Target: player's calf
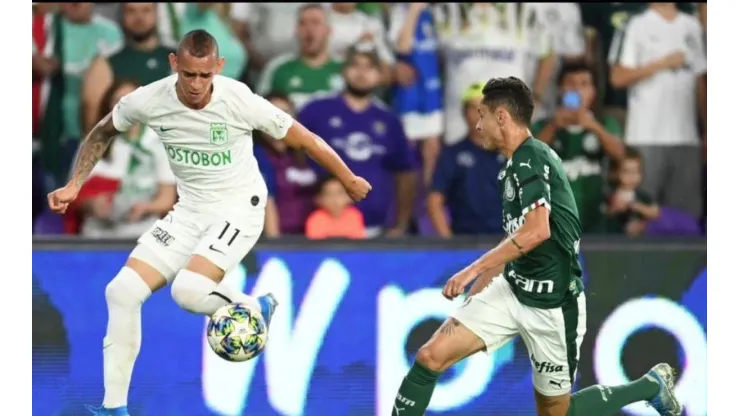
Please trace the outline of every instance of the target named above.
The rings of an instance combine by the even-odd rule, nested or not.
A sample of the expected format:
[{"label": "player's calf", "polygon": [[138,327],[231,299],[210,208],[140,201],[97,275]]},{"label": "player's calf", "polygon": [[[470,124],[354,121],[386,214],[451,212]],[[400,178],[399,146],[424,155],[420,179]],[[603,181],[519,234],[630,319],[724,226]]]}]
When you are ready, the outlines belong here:
[{"label": "player's calf", "polygon": [[440,374],[455,363],[472,354],[482,350],[485,346],[482,340],[454,318],[449,318],[437,331],[432,337],[418,352],[414,363],[403,381],[395,400],[392,416],[422,416],[428,405]]}]

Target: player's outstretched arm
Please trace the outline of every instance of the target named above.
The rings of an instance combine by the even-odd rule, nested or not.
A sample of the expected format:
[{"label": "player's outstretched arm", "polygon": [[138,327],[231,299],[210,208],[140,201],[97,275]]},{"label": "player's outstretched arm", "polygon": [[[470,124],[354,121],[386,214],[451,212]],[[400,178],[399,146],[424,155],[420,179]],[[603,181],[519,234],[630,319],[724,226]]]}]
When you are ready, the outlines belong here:
[{"label": "player's outstretched arm", "polygon": [[109,113],[94,127],[81,144],[78,151],[74,168],[71,179],[65,187],[56,190],[48,195],[48,200],[50,208],[55,212],[60,213],[65,213],[70,203],[76,198],[77,194],[94,167],[102,157],[105,151],[112,141],[118,132],[113,125],[112,117]]},{"label": "player's outstretched arm", "polygon": [[348,193],[353,200],[359,201],[365,198],[367,194],[372,188],[364,179],[356,176],[333,149],[321,138],[309,130],[295,119],[292,123],[284,139],[286,143],[292,147],[302,149],[313,159],[332,174],[337,177],[347,190]]},{"label": "player's outstretched arm", "polygon": [[104,153],[114,138],[119,133],[114,127],[111,114],[108,114],[96,124],[79,147],[74,168],[70,182],[74,184],[78,189],[82,186],[97,163],[102,157]]},{"label": "player's outstretched arm", "polygon": [[444,296],[451,299],[463,293],[468,285],[478,276],[489,273],[493,270],[526,254],[550,238],[549,217],[549,209],[545,206],[540,206],[525,215],[525,221],[521,228],[504,240],[498,245],[451,278],[447,283],[443,291]]}]

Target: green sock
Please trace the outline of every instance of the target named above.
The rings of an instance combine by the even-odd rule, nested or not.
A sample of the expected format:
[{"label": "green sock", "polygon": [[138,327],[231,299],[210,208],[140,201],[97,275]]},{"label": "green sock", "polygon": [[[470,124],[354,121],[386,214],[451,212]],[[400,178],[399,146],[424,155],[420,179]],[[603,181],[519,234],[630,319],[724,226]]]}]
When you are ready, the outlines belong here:
[{"label": "green sock", "polygon": [[415,361],[401,385],[395,401],[392,416],[401,416],[401,410],[403,416],[423,416],[426,409],[431,399],[439,374],[428,369],[422,365]]},{"label": "green sock", "polygon": [[611,416],[627,405],[637,402],[650,400],[658,394],[659,390],[659,385],[646,377],[641,378],[628,384],[614,387],[609,387],[598,385],[591,386],[587,388],[577,392],[571,396],[571,403],[567,416]]}]

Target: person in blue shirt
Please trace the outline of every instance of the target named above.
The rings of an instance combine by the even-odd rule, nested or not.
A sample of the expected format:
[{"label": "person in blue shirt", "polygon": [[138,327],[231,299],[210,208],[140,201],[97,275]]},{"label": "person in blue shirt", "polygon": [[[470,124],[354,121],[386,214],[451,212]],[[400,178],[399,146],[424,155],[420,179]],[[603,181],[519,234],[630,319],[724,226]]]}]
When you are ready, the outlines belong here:
[{"label": "person in blue shirt", "polygon": [[[456,235],[497,234],[502,232],[502,220],[501,215],[502,203],[497,183],[497,176],[506,159],[502,154],[485,148],[478,140],[480,134],[476,128],[478,117],[477,108],[483,96],[482,90],[485,83],[474,83],[466,91],[463,97],[462,109],[468,129],[468,137],[461,141],[443,149],[437,162],[427,200],[427,206],[430,219],[438,235],[445,237]],[[449,221],[445,211],[445,206],[449,212]]]},{"label": "person in blue shirt", "polygon": [[380,60],[375,50],[360,45],[349,49],[343,72],[346,87],[342,93],[314,100],[303,108],[297,117],[299,122],[318,135],[324,138],[354,172],[363,177],[373,186],[373,192],[364,200],[357,204],[364,217],[368,237],[375,237],[383,233],[384,226],[391,220],[391,226],[386,235],[399,237],[407,231],[411,218],[416,189],[416,171],[418,161],[408,141],[401,122],[395,114],[373,95],[380,82]]}]

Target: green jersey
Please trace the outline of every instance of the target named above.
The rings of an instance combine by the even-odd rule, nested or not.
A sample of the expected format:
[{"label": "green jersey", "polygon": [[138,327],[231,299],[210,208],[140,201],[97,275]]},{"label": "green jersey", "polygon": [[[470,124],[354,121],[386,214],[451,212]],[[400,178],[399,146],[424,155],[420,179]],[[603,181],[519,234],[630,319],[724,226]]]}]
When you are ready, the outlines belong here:
[{"label": "green jersey", "polygon": [[[551,146],[562,160],[562,164],[574,195],[580,218],[583,233],[596,233],[603,231],[603,216],[602,209],[605,183],[604,178],[604,162],[606,155],[599,139],[595,134],[581,128],[576,127],[557,130]],[[617,137],[621,137],[621,128],[618,121],[610,116],[599,120],[606,130]],[[534,135],[538,135],[551,120],[544,120],[535,124],[531,129]]]},{"label": "green jersey", "polygon": [[301,57],[291,54],[286,54],[272,59],[264,70],[257,88],[257,93],[262,96],[272,93],[278,93],[288,96],[298,111],[310,101],[316,98],[340,91],[345,86],[341,75],[342,63],[332,59],[319,67],[310,67]]},{"label": "green jersey", "polygon": [[132,80],[142,86],[144,86],[173,74],[172,73],[168,59],[169,52],[174,54],[175,50],[164,46],[160,46],[151,51],[145,51],[137,50],[127,45],[119,51],[107,58],[115,78],[121,80]]},{"label": "green jersey", "polygon": [[499,188],[503,190],[503,225],[508,236],[514,233],[524,224],[526,214],[540,206],[546,207],[549,211],[550,238],[525,255],[506,265],[505,276],[519,301],[528,306],[546,309],[560,307],[573,296],[577,296],[583,290],[582,273],[578,257],[581,234],[581,228],[576,203],[566,174],[558,155],[546,144],[531,137],[520,145],[498,175]]}]

